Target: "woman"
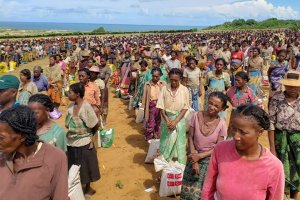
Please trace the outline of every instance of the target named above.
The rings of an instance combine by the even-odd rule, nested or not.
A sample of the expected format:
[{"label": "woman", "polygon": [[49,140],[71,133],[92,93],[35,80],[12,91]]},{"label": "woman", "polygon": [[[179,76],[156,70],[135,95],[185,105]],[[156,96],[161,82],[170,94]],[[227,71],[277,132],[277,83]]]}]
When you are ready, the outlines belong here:
[{"label": "woman", "polygon": [[264,110],[257,106],[250,104],[248,104],[237,107],[236,114],[233,119],[234,140],[218,143],[212,153],[201,196],[203,200],[211,200],[215,199],[230,200],[236,199],[251,200],[279,200],[283,199],[284,189],[284,174],[281,162],[266,148],[259,144],[258,140],[265,130],[269,129],[270,123],[268,115]]},{"label": "woman", "polygon": [[147,68],[148,65],[146,61],[142,61],[138,64],[140,65],[140,70],[138,75],[137,86],[137,90],[133,98],[132,108],[138,109],[139,105],[143,99],[144,87],[146,82],[146,78]]},{"label": "woman", "polygon": [[159,95],[157,103],[157,109],[159,107],[162,118],[161,128],[160,147],[160,151],[164,158],[169,161],[177,157],[180,163],[184,164],[184,162],[186,151],[186,127],[185,123],[184,116],[190,106],[189,103],[189,93],[188,89],[184,86],[180,84],[182,78],[182,74],[181,70],[177,68],[172,68],[169,73],[170,85],[163,87]]},{"label": "woman", "polygon": [[284,50],[279,50],[277,55],[277,59],[275,61],[271,62],[271,65],[268,71],[268,75],[271,85],[271,89],[269,97],[271,98],[273,96],[277,93],[280,93],[282,90],[281,83],[280,85],[279,81],[284,78],[285,74],[289,71],[289,65],[287,61],[285,60],[286,56],[286,51]]},{"label": "woman", "polygon": [[99,172],[97,156],[94,144],[92,138],[96,133],[99,127],[98,123],[98,119],[93,109],[89,103],[83,99],[85,94],[85,86],[80,83],[76,83],[70,86],[69,96],[69,100],[72,102],[68,108],[65,122],[67,130],[67,152],[69,169],[73,165],[80,165],[80,174],[81,182],[85,187],[84,193],[87,195],[91,195],[96,192],[91,188],[90,183],[96,181],[100,179],[100,172]]},{"label": "woman", "polygon": [[189,89],[191,98],[192,106],[193,109],[198,112],[200,107],[199,102],[199,96],[200,98],[202,94],[201,89],[201,84],[200,86],[201,80],[201,72],[199,68],[197,67],[198,63],[196,59],[192,57],[188,60],[188,67],[184,69],[183,76],[184,78],[184,82],[188,89]]},{"label": "woman", "polygon": [[[211,92],[215,92],[216,91],[225,93],[230,86],[231,86],[230,82],[230,78],[228,73],[224,72],[223,73],[223,69],[226,65],[226,61],[222,58],[218,58],[217,60],[216,58],[215,64],[216,70],[214,71],[209,72],[206,77],[204,83],[205,91],[205,97],[204,108],[206,111],[208,104],[208,98]],[[227,115],[227,110],[224,111],[219,113],[220,117],[224,119],[226,119]]]},{"label": "woman", "polygon": [[250,79],[248,84],[249,86],[253,91],[256,96],[261,95],[261,91],[260,87],[263,71],[263,59],[259,56],[260,52],[260,49],[256,47],[254,47],[253,49],[252,47],[253,52],[253,56],[249,58],[248,63],[247,74]]},{"label": "woman", "polygon": [[49,82],[48,95],[53,103],[54,103],[56,109],[58,109],[60,105],[61,102],[62,86],[61,67],[55,63],[55,56],[50,56],[49,60],[50,62],[49,66],[44,69],[44,74],[48,80]]},{"label": "woman", "polygon": [[90,79],[91,77],[90,72],[88,68],[82,68],[81,70],[80,68],[78,75],[80,83],[84,85],[85,87],[85,89],[84,100],[90,104],[93,108],[97,116],[99,116],[100,112],[100,107],[101,103],[100,98],[100,91],[96,83],[95,82],[91,82]]},{"label": "woman", "polygon": [[299,95],[300,91],[300,72],[291,71],[287,73],[286,78],[279,82],[285,86],[285,91],[276,95],[271,98],[269,105],[269,110],[271,125],[269,131],[269,138],[270,148],[271,152],[275,155],[282,161],[284,168],[286,180],[286,193],[290,193],[290,198],[297,199],[297,196],[300,189],[300,124],[299,120],[300,110],[300,99]]},{"label": "woman", "polygon": [[60,200],[68,198],[68,181],[67,160],[64,152],[48,144],[38,140],[36,125],[37,125],[34,112],[26,106],[18,105],[15,106],[3,111],[0,116],[0,152],[0,172],[1,176],[0,183],[0,199],[13,199]]},{"label": "woman", "polygon": [[29,69],[22,69],[20,73],[20,79],[21,83],[18,90],[19,95],[18,100],[21,105],[27,105],[30,97],[38,92],[37,86],[31,81],[31,73]]},{"label": "woman", "polygon": [[93,58],[89,58],[87,62],[87,64],[86,68],[90,69],[93,65],[94,67],[94,59]]},{"label": "woman", "polygon": [[125,53],[125,58],[121,60],[120,66],[118,70],[119,72],[120,70],[121,81],[120,86],[121,92],[123,95],[127,95],[128,93],[130,82],[130,71],[132,63],[132,62],[129,50],[128,52],[127,50]]},{"label": "woman", "polygon": [[100,93],[100,99],[102,100],[103,93],[105,88],[105,83],[102,79],[98,78],[100,73],[99,68],[98,66],[93,66],[89,69],[90,73],[90,82],[94,83],[98,86]]},{"label": "woman", "polygon": [[105,86],[101,94],[101,104],[102,122],[104,126],[106,125],[108,112],[108,101],[109,95],[108,91],[109,85],[110,75],[111,77],[112,72],[111,68],[107,65],[107,57],[103,56],[102,56],[100,60],[99,70],[100,72],[99,76],[101,80],[103,80],[105,84]]},{"label": "woman", "polygon": [[33,74],[31,79],[33,83],[37,86],[38,92],[42,92],[41,93],[45,92],[47,95],[47,91],[49,87],[49,84],[47,79],[42,73],[43,70],[42,69],[40,66],[35,66],[33,69]]},{"label": "woman", "polygon": [[193,116],[190,122],[189,137],[189,154],[183,177],[183,184],[180,199],[183,200],[199,200],[201,196],[201,192],[209,162],[211,154],[216,144],[224,140],[227,134],[227,129],[225,121],[219,117],[218,113],[226,109],[227,107],[227,96],[220,92],[212,92],[209,97],[209,105],[207,110],[200,112],[196,112]]},{"label": "woman", "polygon": [[142,101],[142,106],[145,110],[145,118],[144,118],[146,123],[145,140],[155,139],[159,139],[160,137],[160,129],[161,119],[160,110],[156,107],[160,91],[165,84],[165,82],[161,81],[160,78],[162,74],[162,72],[160,68],[153,68],[152,71],[152,80],[146,83],[143,90],[144,91]]},{"label": "woman", "polygon": [[236,73],[243,70],[243,68],[244,54],[242,50],[241,52],[241,47],[240,43],[234,43],[233,46],[234,50],[235,51],[231,52],[231,83],[233,86],[234,82],[234,77]]},{"label": "woman", "polygon": [[170,82],[168,80],[168,73],[166,69],[165,65],[162,64],[162,60],[159,58],[153,58],[152,63],[152,67],[147,70],[146,81],[148,81],[152,80],[152,68],[159,68],[160,68],[163,74],[160,78],[160,80],[164,81],[166,83]]},{"label": "woman", "polygon": [[43,94],[36,94],[30,97],[28,106],[35,112],[35,114],[37,122],[37,135],[40,137],[38,138],[61,149],[64,151],[67,151],[66,142],[66,134],[63,128],[59,125],[50,119],[48,113],[53,111],[54,107],[54,106],[50,99],[47,95]]},{"label": "woman", "polygon": [[258,98],[250,87],[247,86],[249,79],[246,73],[247,72],[240,71],[242,72],[238,72],[235,76],[235,85],[232,87],[228,89],[227,94],[229,100],[232,106],[232,109],[235,110],[238,106],[251,103],[255,105],[257,104]]}]

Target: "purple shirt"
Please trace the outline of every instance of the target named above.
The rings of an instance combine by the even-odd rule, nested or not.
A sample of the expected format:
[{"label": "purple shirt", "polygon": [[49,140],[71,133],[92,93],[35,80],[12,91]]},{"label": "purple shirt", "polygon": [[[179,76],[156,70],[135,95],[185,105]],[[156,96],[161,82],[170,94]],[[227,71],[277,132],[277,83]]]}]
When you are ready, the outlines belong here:
[{"label": "purple shirt", "polygon": [[46,91],[48,89],[49,85],[47,78],[43,75],[42,76],[41,74],[39,78],[35,78],[33,75],[31,79],[33,82],[34,83],[35,83],[37,87],[39,92],[44,91]]}]

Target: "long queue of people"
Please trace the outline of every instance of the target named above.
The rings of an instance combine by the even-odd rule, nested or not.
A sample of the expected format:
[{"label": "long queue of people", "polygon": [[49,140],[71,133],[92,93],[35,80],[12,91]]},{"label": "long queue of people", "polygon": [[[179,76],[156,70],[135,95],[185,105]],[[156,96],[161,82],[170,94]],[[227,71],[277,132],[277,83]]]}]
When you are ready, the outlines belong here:
[{"label": "long queue of people", "polygon": [[[0,196],[15,199],[21,195],[13,191],[7,181],[17,176],[19,177],[15,189],[19,191],[25,189],[32,195],[40,194],[30,199],[67,199],[67,169],[74,165],[80,165],[80,176],[86,196],[95,192],[89,184],[100,179],[95,142],[95,136],[101,123],[105,127],[108,113],[108,103],[109,88],[113,84],[117,96],[129,100],[129,107],[136,110],[137,115],[143,110],[145,140],[160,139],[159,151],[166,161],[176,160],[186,166],[184,172],[181,199],[283,199],[284,192],[292,198],[296,198],[300,187],[299,154],[299,111],[300,74],[298,70],[299,60],[298,32],[289,31],[269,31],[251,32],[235,31],[226,33],[139,35],[116,37],[87,37],[56,39],[49,39],[45,41],[62,41],[68,41],[68,48],[64,47],[56,54],[50,55],[48,66],[35,66],[32,72],[26,68],[21,70],[19,79],[11,75],[3,75],[0,79],[0,124],[2,131],[0,135],[4,139],[0,140],[1,170],[6,177],[0,181]],[[38,183],[27,180],[44,175],[34,169],[45,166],[50,181],[43,187],[31,187]],[[65,95],[71,103],[67,110],[65,124],[68,133],[53,120],[61,117],[60,107],[65,104]],[[258,139],[265,130],[269,132],[270,151],[259,143]],[[262,102],[269,95],[269,109],[267,115]],[[62,152],[47,144],[48,142],[66,152],[68,164]],[[228,100],[233,109],[228,119]],[[271,87],[268,95],[263,89],[263,85]],[[187,113],[191,116],[190,121],[186,124]],[[5,42],[13,47],[15,43]],[[46,150],[53,154],[43,154]],[[201,105],[203,95],[205,99]]]}]

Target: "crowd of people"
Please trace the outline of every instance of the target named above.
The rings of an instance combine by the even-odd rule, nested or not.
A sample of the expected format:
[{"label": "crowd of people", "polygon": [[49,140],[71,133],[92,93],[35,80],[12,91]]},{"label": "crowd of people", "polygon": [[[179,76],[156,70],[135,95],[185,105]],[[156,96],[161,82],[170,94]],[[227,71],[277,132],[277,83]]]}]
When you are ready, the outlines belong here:
[{"label": "crowd of people", "polygon": [[[128,108],[136,111],[137,116],[142,115],[145,140],[159,139],[159,154],[167,161],[176,160],[185,166],[181,196],[181,200],[208,199],[257,199],[282,200],[285,194],[288,198],[296,199],[300,188],[300,96],[300,60],[299,43],[300,33],[289,30],[277,31],[244,31],[168,34],[156,34],[121,36],[91,36],[38,39],[14,41],[1,41],[1,61],[9,66],[11,59],[19,64],[28,60],[24,54],[30,52],[35,60],[49,55],[49,66],[35,66],[32,71],[22,64],[19,77],[7,74],[0,77],[0,170],[4,177],[0,182],[0,196],[10,200],[20,198],[23,193],[16,193],[13,188],[36,195],[30,199],[67,199],[67,169],[74,165],[80,165],[80,176],[85,195],[90,196],[95,193],[90,183],[101,179],[95,145],[98,130],[103,128],[107,124],[108,108],[110,91],[114,91],[116,97],[122,98],[128,102]],[[61,106],[68,105],[65,122],[65,129],[54,121],[62,116]],[[265,131],[268,131],[270,150],[260,144],[259,139]],[[30,179],[45,175],[50,181],[36,182]]]}]

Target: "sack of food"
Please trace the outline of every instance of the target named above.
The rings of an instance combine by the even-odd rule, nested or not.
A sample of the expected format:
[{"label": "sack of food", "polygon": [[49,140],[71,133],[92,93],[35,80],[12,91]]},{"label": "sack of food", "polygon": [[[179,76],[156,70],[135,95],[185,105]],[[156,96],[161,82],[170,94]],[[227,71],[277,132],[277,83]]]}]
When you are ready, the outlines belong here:
[{"label": "sack of food", "polygon": [[145,163],[153,163],[155,158],[158,157],[159,153],[159,148],[160,140],[158,139],[152,139],[148,141],[149,145],[147,156],[146,155]]},{"label": "sack of food", "polygon": [[186,130],[186,132],[189,132],[190,124],[190,122],[192,118],[195,113],[194,109],[193,108],[189,108],[185,115]]},{"label": "sack of food", "polygon": [[138,110],[136,118],[136,123],[142,123],[144,119],[144,108],[140,107]]},{"label": "sack of food", "polygon": [[160,197],[166,197],[168,196],[177,195],[181,193],[183,175],[185,167],[186,166],[182,164],[176,161],[176,162],[171,161],[168,163],[163,157],[161,158],[156,158],[154,161],[155,166],[155,170],[158,171],[163,170],[162,173],[160,185],[159,194]]}]

